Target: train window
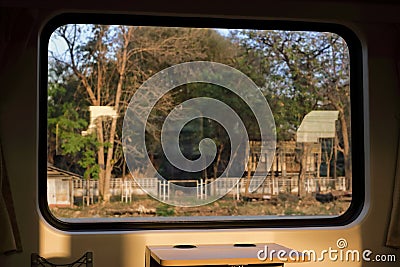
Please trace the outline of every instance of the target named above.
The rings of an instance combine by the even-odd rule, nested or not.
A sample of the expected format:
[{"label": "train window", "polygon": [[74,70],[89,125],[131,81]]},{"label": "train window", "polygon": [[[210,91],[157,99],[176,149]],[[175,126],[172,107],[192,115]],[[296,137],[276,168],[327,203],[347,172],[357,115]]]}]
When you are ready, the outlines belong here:
[{"label": "train window", "polygon": [[287,227],[344,225],[355,219],[362,208],[364,199],[363,104],[360,41],[344,25],[222,19],[66,14],[51,20],[41,34],[40,59],[39,205],[44,217],[59,228],[69,230],[96,229],[132,229],[258,227]]}]

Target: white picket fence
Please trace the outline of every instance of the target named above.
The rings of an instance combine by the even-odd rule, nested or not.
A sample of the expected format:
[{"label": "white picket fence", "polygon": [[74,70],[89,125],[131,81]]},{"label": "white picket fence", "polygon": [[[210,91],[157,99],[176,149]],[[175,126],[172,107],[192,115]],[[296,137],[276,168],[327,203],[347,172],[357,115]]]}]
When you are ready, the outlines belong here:
[{"label": "white picket fence", "polygon": [[[121,178],[113,178],[110,182],[110,192],[112,196],[121,196],[121,201],[128,202],[132,201],[132,195],[145,195],[148,193],[164,201],[170,198],[171,193],[171,181],[161,180],[154,178],[141,178],[125,180]],[[195,181],[189,181],[196,184],[197,199],[206,199],[211,196],[220,195],[226,192],[239,200],[241,194],[244,194],[246,190],[246,178],[241,178],[239,183],[237,179],[229,178],[220,178],[216,179],[203,179]],[[261,185],[251,193],[267,195],[277,195],[281,193],[290,193],[297,194],[298,190],[298,181],[297,176],[281,178],[282,177],[253,177],[255,183]],[[339,177],[335,179],[331,178],[314,178],[306,178],[304,187],[307,193],[333,190],[346,191],[346,181],[345,177]],[[89,192],[88,193],[87,180],[73,179],[73,195],[77,197],[89,196],[99,196],[99,185],[97,180],[90,180]]]}]

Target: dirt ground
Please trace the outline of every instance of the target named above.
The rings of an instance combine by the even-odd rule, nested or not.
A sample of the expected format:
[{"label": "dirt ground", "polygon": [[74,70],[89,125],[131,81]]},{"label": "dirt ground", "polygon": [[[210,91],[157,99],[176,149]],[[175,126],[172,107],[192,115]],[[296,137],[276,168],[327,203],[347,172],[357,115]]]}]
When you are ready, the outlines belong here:
[{"label": "dirt ground", "polygon": [[350,205],[350,201],[336,200],[326,203],[321,203],[311,196],[300,199],[297,196],[282,194],[267,200],[236,200],[228,196],[207,205],[189,208],[169,206],[147,196],[135,196],[130,204],[115,200],[109,203],[95,203],[89,206],[78,205],[73,207],[51,207],[51,212],[58,218],[82,218],[121,217],[145,217],[168,216],[238,216],[243,215],[247,216],[276,215],[339,215],[346,211]]}]

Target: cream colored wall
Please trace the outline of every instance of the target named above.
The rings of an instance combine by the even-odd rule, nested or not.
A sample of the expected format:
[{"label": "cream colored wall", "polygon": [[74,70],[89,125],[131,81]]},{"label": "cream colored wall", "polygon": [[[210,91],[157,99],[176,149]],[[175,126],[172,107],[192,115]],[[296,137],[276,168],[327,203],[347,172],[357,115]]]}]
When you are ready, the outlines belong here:
[{"label": "cream colored wall", "polygon": [[[228,16],[248,16],[252,14],[257,17],[264,16],[319,19],[323,17],[353,22],[367,48],[368,62],[366,66],[369,98],[369,119],[366,123],[370,128],[368,134],[370,138],[370,161],[367,165],[367,173],[371,173],[367,190],[371,192],[367,203],[370,208],[363,221],[346,228],[338,229],[244,230],[161,231],[153,231],[122,233],[91,233],[73,234],[61,232],[50,227],[38,214],[36,198],[37,186],[37,85],[37,51],[34,45],[14,55],[17,59],[0,75],[0,136],[2,141],[15,202],[15,207],[23,244],[24,253],[7,256],[0,256],[0,266],[29,266],[30,252],[37,252],[47,257],[77,257],[87,250],[93,251],[95,266],[99,267],[103,266],[144,267],[144,253],[146,245],[190,243],[201,244],[206,243],[267,242],[275,242],[298,250],[309,249],[321,250],[336,247],[336,240],[345,237],[349,244],[349,249],[370,249],[376,253],[396,254],[398,263],[371,263],[370,266],[398,266],[400,259],[400,252],[384,247],[386,229],[390,213],[396,150],[400,113],[399,96],[394,59],[400,46],[396,38],[396,30],[388,26],[388,22],[398,21],[399,7],[365,6],[314,3],[306,4],[271,6],[261,8],[257,5],[239,5],[235,11],[235,3],[230,3],[228,11],[226,5],[214,3],[211,13]],[[178,1],[175,6],[168,0],[156,5],[147,2],[120,10],[156,11],[174,13],[201,13],[201,9]],[[323,266],[368,266],[368,264],[331,262],[326,261]],[[49,13],[43,9],[39,9],[39,18]],[[320,266],[322,263],[307,263],[300,266]],[[116,4],[117,10],[122,4]],[[207,6],[203,0],[202,6]]]}]

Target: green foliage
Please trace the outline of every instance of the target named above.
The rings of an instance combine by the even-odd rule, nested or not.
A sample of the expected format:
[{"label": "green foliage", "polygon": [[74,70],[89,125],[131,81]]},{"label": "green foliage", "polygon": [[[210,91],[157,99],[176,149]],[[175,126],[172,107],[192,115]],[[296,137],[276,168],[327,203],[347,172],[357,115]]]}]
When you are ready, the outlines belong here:
[{"label": "green foliage", "polygon": [[[76,162],[84,169],[84,178],[98,178],[99,172],[99,167],[96,161],[96,152],[99,145],[95,135],[82,136],[81,130],[85,130],[88,124],[85,120],[79,117],[79,113],[74,108],[74,103],[65,103],[63,106],[63,114],[55,118],[48,118],[48,126],[52,133],[59,142],[62,155],[68,156]],[[65,92],[62,87],[54,86],[54,88],[58,88],[56,92]]]},{"label": "green foliage", "polygon": [[[350,113],[348,80],[349,60],[346,46],[343,40],[336,35],[329,33],[285,31],[257,31],[253,30],[231,31],[230,36],[221,36],[217,31],[210,29],[114,26],[94,25],[67,25],[59,28],[56,33],[74,45],[73,54],[50,62],[48,101],[49,155],[60,154],[84,169],[86,177],[98,177],[99,169],[97,151],[101,146],[105,151],[105,157],[107,148],[113,147],[112,167],[114,175],[121,174],[124,162],[121,144],[122,119],[118,119],[114,144],[109,142],[111,134],[109,122],[103,121],[103,140],[97,141],[98,136],[82,136],[81,131],[87,129],[88,113],[88,105],[114,106],[119,79],[123,76],[121,98],[118,111],[119,115],[124,114],[130,99],[139,87],[152,75],[165,68],[179,63],[197,60],[214,61],[230,65],[246,74],[260,87],[270,106],[275,119],[278,141],[293,140],[297,129],[306,114],[313,109],[332,109],[343,108],[342,112],[348,119]],[[163,157],[160,142],[160,131],[165,118],[169,112],[183,101],[200,96],[221,100],[235,110],[245,125],[251,141],[260,139],[259,128],[253,114],[244,101],[228,90],[214,85],[197,83],[184,85],[164,96],[153,109],[147,122],[146,142],[149,155],[161,172],[166,172],[168,168]],[[214,174],[224,167],[230,156],[229,138],[224,129],[208,119],[192,121],[184,127],[186,147],[182,144],[183,152],[188,158],[198,156],[198,142],[205,137],[213,139],[221,156],[221,162],[214,161],[206,173],[195,174],[199,176]],[[129,42],[127,48],[129,56],[124,73],[119,73],[124,40]],[[89,86],[95,95],[96,101],[89,96],[85,87]],[[133,34],[127,39],[127,29],[133,29]],[[71,67],[73,58],[75,62],[75,71]],[[343,144],[343,138],[339,133],[339,142]],[[134,111],[141,113],[140,109]]]},{"label": "green foliage", "polygon": [[175,214],[175,210],[174,207],[165,204],[161,204],[156,207],[156,215],[159,216],[163,216],[167,217],[176,215]]},{"label": "green foliage", "polygon": [[347,48],[343,40],[336,34],[320,32],[271,31],[244,30],[235,33],[233,40],[243,48],[242,56],[237,59],[238,66],[245,66],[244,70],[251,78],[258,76],[252,72],[260,73],[263,78],[257,83],[261,86],[274,114],[277,130],[278,140],[288,140],[293,139],[296,131],[305,115],[312,110],[319,109],[336,109],[335,104],[343,106],[345,114],[349,111],[348,86],[349,75],[348,71],[349,63]]}]

